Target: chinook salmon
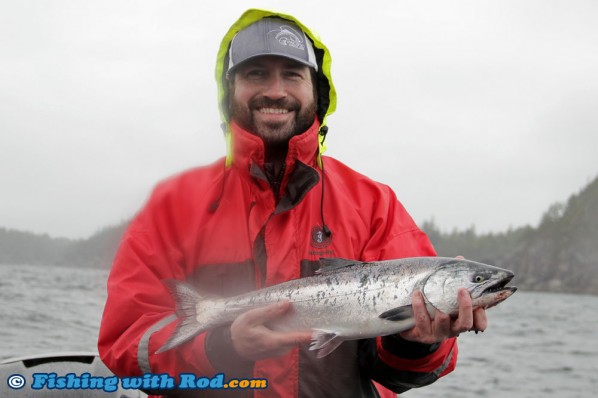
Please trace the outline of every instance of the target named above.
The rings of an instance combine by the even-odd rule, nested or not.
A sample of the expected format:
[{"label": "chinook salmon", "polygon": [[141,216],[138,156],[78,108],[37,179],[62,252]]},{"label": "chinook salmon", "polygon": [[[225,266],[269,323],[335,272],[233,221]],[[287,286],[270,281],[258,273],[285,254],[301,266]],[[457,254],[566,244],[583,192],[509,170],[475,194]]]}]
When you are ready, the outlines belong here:
[{"label": "chinook salmon", "polygon": [[367,263],[342,259],[320,259],[320,268],[314,276],[293,280],[229,298],[204,297],[188,284],[175,280],[165,282],[177,304],[178,325],[168,340],[156,353],[166,351],[187,341],[203,331],[231,323],[240,315],[249,310],[282,301],[289,301],[293,309],[267,325],[275,331],[313,331],[310,350],[315,350],[319,358],[326,356],[336,349],[343,341],[388,335],[411,329],[415,324],[411,303],[412,293],[416,290],[422,291],[429,314],[432,318],[436,309],[453,316],[458,314],[457,291],[465,287],[470,293],[474,308],[489,308],[505,300],[516,291],[516,287],[506,286],[514,275],[511,271],[464,259],[435,257],[418,257]]}]

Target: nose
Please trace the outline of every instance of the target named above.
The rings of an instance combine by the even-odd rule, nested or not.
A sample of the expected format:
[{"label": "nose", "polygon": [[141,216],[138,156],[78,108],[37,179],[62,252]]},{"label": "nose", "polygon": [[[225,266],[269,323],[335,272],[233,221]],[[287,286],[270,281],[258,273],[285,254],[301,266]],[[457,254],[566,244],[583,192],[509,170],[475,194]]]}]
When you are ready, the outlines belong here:
[{"label": "nose", "polygon": [[263,96],[274,100],[283,98],[287,96],[286,88],[285,86],[284,79],[278,74],[274,75],[267,81],[262,93]]}]

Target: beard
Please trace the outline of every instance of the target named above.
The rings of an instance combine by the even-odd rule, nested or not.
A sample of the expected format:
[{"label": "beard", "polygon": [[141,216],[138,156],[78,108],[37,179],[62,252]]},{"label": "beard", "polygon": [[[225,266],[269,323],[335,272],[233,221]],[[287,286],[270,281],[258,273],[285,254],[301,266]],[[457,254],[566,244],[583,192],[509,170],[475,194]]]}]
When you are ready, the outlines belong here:
[{"label": "beard", "polygon": [[[290,138],[306,131],[314,122],[316,115],[316,104],[315,100],[302,107],[300,103],[291,97],[275,100],[265,97],[255,97],[251,99],[246,103],[235,100],[234,93],[231,92],[230,108],[231,110],[231,118],[241,127],[247,131],[261,137],[265,144],[271,146],[278,146],[287,144]],[[284,109],[294,112],[294,118],[283,122],[261,121],[256,119],[254,113],[263,108],[269,108]]]}]

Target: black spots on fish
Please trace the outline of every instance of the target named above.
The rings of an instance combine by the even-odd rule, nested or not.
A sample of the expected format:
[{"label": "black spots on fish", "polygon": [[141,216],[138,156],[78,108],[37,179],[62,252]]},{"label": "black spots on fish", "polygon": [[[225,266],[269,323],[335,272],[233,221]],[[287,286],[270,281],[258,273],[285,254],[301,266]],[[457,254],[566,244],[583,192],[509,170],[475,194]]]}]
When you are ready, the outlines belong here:
[{"label": "black spots on fish", "polygon": [[334,291],[335,289],[335,285],[338,285],[338,281],[339,280],[335,279],[336,284],[335,282],[334,284],[330,277],[326,279],[326,284],[328,288],[330,291]]},{"label": "black spots on fish", "polygon": [[359,286],[359,288],[363,288],[369,284],[370,280],[370,279],[369,275],[365,274],[363,274],[360,279]]},{"label": "black spots on fish", "polygon": [[[369,275],[369,278],[368,285],[377,289],[382,289],[386,288],[386,284],[387,278],[386,276],[378,273],[374,273],[374,274]],[[363,283],[363,278],[362,281]]]},{"label": "black spots on fish", "polygon": [[328,307],[333,307],[337,305],[337,297],[333,296],[329,296],[324,299],[323,304]]},{"label": "black spots on fish", "polygon": [[317,301],[324,300],[326,298],[327,294],[327,292],[323,290],[319,290],[316,294],[316,299]]},{"label": "black spots on fish", "polygon": [[359,305],[364,308],[367,304],[367,291],[366,289],[362,289],[359,291],[357,291],[355,296]]},{"label": "black spots on fish", "polygon": [[[332,304],[330,298],[326,298],[323,302],[323,304],[327,306],[331,306]],[[334,300],[334,303],[336,303],[336,297]]]},{"label": "black spots on fish", "polygon": [[382,289],[380,290],[378,290],[377,294],[373,296],[372,297],[373,308],[376,308],[376,305],[378,301],[382,301],[382,303],[384,299],[384,295],[385,291]]},{"label": "black spots on fish", "polygon": [[358,292],[357,291],[355,296],[359,305],[363,305],[363,303],[362,294],[361,294]]}]

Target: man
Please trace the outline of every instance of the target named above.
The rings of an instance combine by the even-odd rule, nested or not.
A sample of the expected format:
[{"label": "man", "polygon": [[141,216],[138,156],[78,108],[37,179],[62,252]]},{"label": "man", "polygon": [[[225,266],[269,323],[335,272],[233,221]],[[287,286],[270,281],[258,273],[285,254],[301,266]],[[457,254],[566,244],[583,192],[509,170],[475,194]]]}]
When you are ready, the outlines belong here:
[{"label": "man", "polygon": [[311,332],[281,333],[268,329],[267,322],[293,309],[290,303],[282,303],[247,311],[231,324],[202,333],[174,349],[156,354],[175,328],[174,304],[162,281],[168,279],[188,280],[205,294],[230,296],[314,274],[320,257],[339,257],[370,261],[404,257],[436,255],[429,241],[400,204],[390,188],[362,176],[333,158],[323,157],[327,116],[335,110],[336,96],[330,75],[330,53],[317,37],[293,17],[261,10],[249,10],[234,24],[224,38],[219,51],[216,70],[220,104],[228,146],[227,157],[209,166],[190,170],[160,184],[125,233],[108,282],[108,295],[98,345],[102,359],[117,375],[170,374],[192,373],[202,377],[224,372],[226,378],[267,378],[268,388],[261,390],[203,390],[175,392],[192,396],[321,397],[391,397],[410,388],[426,385],[455,369],[457,354],[456,335],[469,329],[484,330],[487,324],[484,309],[473,310],[467,291],[460,291],[458,319],[440,313],[431,321],[420,294],[412,296],[417,326],[399,335],[345,342],[329,356],[318,360],[307,348]]}]

